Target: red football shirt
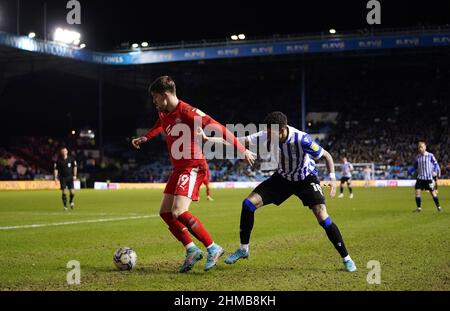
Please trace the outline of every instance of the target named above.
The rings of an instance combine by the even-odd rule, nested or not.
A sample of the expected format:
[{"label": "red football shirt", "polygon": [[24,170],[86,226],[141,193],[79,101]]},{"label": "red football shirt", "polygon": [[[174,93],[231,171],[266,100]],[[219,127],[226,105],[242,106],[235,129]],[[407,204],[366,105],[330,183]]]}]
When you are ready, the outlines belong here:
[{"label": "red football shirt", "polygon": [[[205,160],[202,150],[202,146],[198,146],[199,141],[201,144],[201,139],[195,138],[196,126],[200,126],[203,128],[207,125],[212,126],[214,130],[221,134],[226,141],[234,145],[242,155],[245,151],[245,147],[240,144],[236,137],[232,133],[219,123],[199,110],[180,100],[175,110],[171,112],[159,112],[159,118],[155,124],[144,137],[150,139],[162,132],[165,137],[172,164],[175,168],[179,168],[204,166]],[[179,139],[188,139],[188,144],[180,144]],[[190,132],[190,137],[180,137]],[[182,131],[187,128],[191,131]],[[186,151],[184,148],[188,148]]]}]

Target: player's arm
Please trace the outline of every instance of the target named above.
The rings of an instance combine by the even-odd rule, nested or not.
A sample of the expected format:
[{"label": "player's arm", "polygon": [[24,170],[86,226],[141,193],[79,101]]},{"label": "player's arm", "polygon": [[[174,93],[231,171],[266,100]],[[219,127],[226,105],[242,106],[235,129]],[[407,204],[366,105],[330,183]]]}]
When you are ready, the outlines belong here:
[{"label": "player's arm", "polygon": [[[206,135],[206,134],[201,127],[198,127],[197,130],[196,134],[202,137],[202,139],[205,143],[207,141],[216,144],[216,143],[226,145],[230,145],[226,140],[221,137],[211,137]],[[239,141],[239,138],[238,139]]]},{"label": "player's arm", "polygon": [[162,128],[160,119],[158,117],[158,119],[152,128],[143,136],[136,138],[132,140],[132,144],[136,149],[140,149],[140,145],[143,143],[147,142],[150,139],[156,136],[160,133],[161,133],[163,129]]},{"label": "player's arm", "polygon": [[[202,128],[199,127],[197,130],[197,134],[202,136],[202,140],[211,142],[215,143],[219,143],[225,145],[231,145],[226,140],[221,137],[211,137],[206,135]],[[248,136],[238,137],[237,136],[237,140],[248,149],[251,144],[250,139],[251,135]]]},{"label": "player's arm", "polygon": [[440,168],[438,163],[435,157],[434,158],[434,154],[433,156],[432,154],[431,161],[433,165],[433,174],[435,177],[439,177],[440,179]]},{"label": "player's arm", "polygon": [[322,156],[325,160],[328,172],[329,172],[330,181],[329,186],[331,187],[330,192],[330,196],[333,197],[335,196],[336,192],[336,178],[334,166],[334,161],[330,153],[327,151],[323,149],[323,154]]},{"label": "player's arm", "polygon": [[77,171],[78,173],[77,168],[77,163],[75,159],[73,162],[73,179],[76,180],[77,178]]},{"label": "player's arm", "polygon": [[54,180],[57,181],[58,177],[58,172],[57,165],[58,164],[54,163]]},{"label": "player's arm", "polygon": [[417,158],[415,162],[414,161],[414,165],[413,168],[414,166],[414,171],[412,176],[413,178],[417,178],[418,174],[418,163]]},{"label": "player's arm", "polygon": [[197,109],[194,109],[188,116],[193,119],[196,117],[201,117],[202,121],[202,127],[208,126],[217,133],[219,134],[218,136],[224,139],[227,143],[231,144],[236,147],[239,153],[243,155],[246,161],[251,165],[253,165],[256,158],[256,154],[245,148],[241,143],[228,129],[218,122],[209,116],[205,114]]},{"label": "player's arm", "polygon": [[324,149],[317,143],[314,141],[310,135],[304,135],[301,140],[301,144],[303,151],[307,153],[311,156],[316,160],[318,160],[323,157],[326,162],[327,169],[329,173],[330,180],[327,186],[330,186],[330,197],[334,197],[336,193],[336,179],[334,165],[334,161],[330,153]]}]

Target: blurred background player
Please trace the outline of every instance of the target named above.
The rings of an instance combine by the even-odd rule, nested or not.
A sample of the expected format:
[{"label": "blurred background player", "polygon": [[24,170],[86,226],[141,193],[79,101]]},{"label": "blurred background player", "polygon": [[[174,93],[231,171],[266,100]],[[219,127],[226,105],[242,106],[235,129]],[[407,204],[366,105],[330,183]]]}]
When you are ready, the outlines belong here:
[{"label": "blurred background player", "polygon": [[[331,155],[314,141],[311,136],[288,125],[286,116],[281,112],[276,111],[268,114],[264,121],[268,129],[245,137],[245,145],[256,145],[259,139],[260,143],[266,143],[273,148],[278,148],[279,164],[277,171],[270,177],[257,186],[242,203],[240,223],[240,239],[241,247],[224,260],[228,264],[233,264],[240,259],[245,259],[249,257],[249,244],[251,232],[253,228],[255,211],[263,206],[270,204],[280,205],[294,194],[302,201],[303,205],[309,207],[320,225],[325,231],[330,241],[341,256],[346,270],[350,272],[356,271],[356,266],[349,255],[338,227],[331,219],[327,212],[324,196],[319,181],[315,161],[324,156],[329,173],[331,190],[329,195],[334,198],[336,191],[336,179],[334,169],[334,163]],[[271,142],[271,137],[278,137],[279,143]]]},{"label": "blurred background player", "polygon": [[419,142],[418,147],[419,154],[417,155],[415,164],[414,166],[416,170],[417,178],[415,186],[416,204],[416,208],[413,212],[421,212],[421,190],[429,191],[432,196],[434,202],[438,212],[441,212],[441,209],[433,177],[436,176],[439,171],[439,167],[438,163],[433,154],[426,151],[426,146],[425,142]]},{"label": "blurred background player", "polygon": [[344,188],[344,184],[347,183],[347,185],[350,195],[350,199],[354,198],[353,197],[353,194],[351,184],[353,165],[349,162],[348,162],[346,157],[343,157],[341,166],[342,176],[340,182],[340,193],[338,197],[339,198],[343,198],[344,194],[343,195]]},{"label": "blurred background player", "polygon": [[371,175],[372,171],[370,167],[371,166],[366,166],[363,171],[364,175],[364,187],[366,187],[370,186]]},{"label": "blurred background player", "polygon": [[[199,219],[189,212],[189,207],[192,201],[197,201],[199,196],[199,189],[204,179],[206,172],[205,161],[201,146],[197,145],[196,133],[197,119],[202,127],[208,125],[223,136],[228,142],[233,144],[249,163],[253,164],[255,155],[243,147],[233,134],[216,121],[201,111],[178,99],[176,93],[176,84],[170,76],[163,76],[156,79],[151,85],[149,91],[160,116],[151,130],[144,136],[132,140],[133,146],[139,149],[141,144],[163,132],[169,152],[173,170],[167,182],[160,208],[160,217],[169,225],[169,230],[186,248],[185,260],[179,270],[182,274],[194,268],[195,263],[203,258],[203,253],[193,242],[189,232],[204,244],[208,254],[204,268],[205,272],[214,267],[224,252],[221,246],[215,243],[206,229]],[[188,157],[183,156],[184,152],[176,148],[172,149],[174,142],[185,137],[188,133]],[[187,125],[190,132],[186,133],[174,129],[180,124]],[[185,147],[182,143],[181,147]]]},{"label": "blurred background player", "polygon": [[55,181],[59,179],[60,184],[60,188],[62,192],[62,199],[64,210],[67,210],[67,204],[66,187],[69,191],[70,197],[69,196],[70,204],[70,208],[73,209],[74,207],[74,191],[74,181],[77,177],[77,163],[74,158],[68,155],[68,149],[64,147],[60,149],[60,154],[57,161],[54,164],[54,177]]},{"label": "blurred background player", "polygon": [[210,177],[211,175],[208,163],[207,162],[205,158],[205,162],[204,166],[206,170],[204,178],[202,182],[203,185],[204,183],[206,190],[206,196],[208,201],[214,201],[214,200],[211,196],[210,181]]}]

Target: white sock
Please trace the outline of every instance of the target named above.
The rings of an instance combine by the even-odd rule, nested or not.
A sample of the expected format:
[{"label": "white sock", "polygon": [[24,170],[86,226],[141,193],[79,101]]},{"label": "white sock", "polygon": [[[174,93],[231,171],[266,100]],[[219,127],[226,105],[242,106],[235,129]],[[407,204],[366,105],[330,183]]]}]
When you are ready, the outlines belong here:
[{"label": "white sock", "polygon": [[249,251],[249,244],[241,244],[240,247],[240,249],[248,253]]},{"label": "white sock", "polygon": [[351,259],[350,255],[347,255],[347,256],[343,258],[344,263],[345,262],[351,260]]},{"label": "white sock", "polygon": [[186,250],[194,246],[195,246],[194,242],[191,242],[186,245],[185,246]]},{"label": "white sock", "polygon": [[207,250],[208,249],[215,245],[214,241],[211,245],[207,246]]}]

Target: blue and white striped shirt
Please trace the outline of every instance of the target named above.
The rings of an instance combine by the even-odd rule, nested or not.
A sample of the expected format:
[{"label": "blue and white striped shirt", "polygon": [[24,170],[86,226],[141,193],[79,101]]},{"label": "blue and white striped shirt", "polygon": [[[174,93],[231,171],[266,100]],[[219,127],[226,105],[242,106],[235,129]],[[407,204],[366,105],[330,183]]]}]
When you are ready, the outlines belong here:
[{"label": "blue and white striped shirt", "polygon": [[[314,159],[318,159],[322,157],[324,149],[313,140],[311,136],[290,126],[287,127],[289,132],[287,140],[282,143],[280,141],[278,148],[278,173],[290,181],[300,181],[305,179],[308,175],[312,174],[317,176],[318,173]],[[267,143],[267,131],[260,131],[260,132],[247,136],[248,141],[250,145],[256,145],[259,137],[259,143]]]},{"label": "blue and white striped shirt", "polygon": [[344,177],[351,178],[352,176],[351,171],[353,170],[353,166],[350,162],[346,162],[342,164],[341,163],[342,176]]},{"label": "blue and white striped shirt", "polygon": [[433,178],[433,173],[437,173],[439,170],[439,166],[437,161],[432,153],[426,152],[422,154],[417,155],[416,160],[415,167],[417,171],[418,169],[418,174],[417,179],[424,180],[432,180]]}]

